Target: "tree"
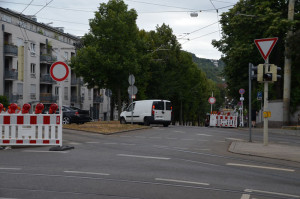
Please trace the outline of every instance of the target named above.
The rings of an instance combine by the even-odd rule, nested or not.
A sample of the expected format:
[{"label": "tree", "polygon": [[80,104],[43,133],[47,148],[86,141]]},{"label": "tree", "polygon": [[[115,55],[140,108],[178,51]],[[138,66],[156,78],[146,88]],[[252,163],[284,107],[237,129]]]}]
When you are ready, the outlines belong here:
[{"label": "tree", "polygon": [[[213,45],[221,51],[224,55],[223,59],[226,65],[224,70],[225,78],[230,89],[230,95],[236,99],[238,99],[239,95],[238,90],[241,88],[248,88],[248,64],[252,63],[256,65],[264,62],[254,44],[254,39],[274,37],[278,37],[279,39],[270,56],[269,57],[269,63],[275,64],[280,67],[284,67],[284,45],[287,31],[292,24],[287,19],[287,0],[240,0],[233,8],[227,12],[222,14],[221,23],[223,32],[222,39],[218,41],[213,41]],[[269,99],[282,99],[282,79],[270,86]],[[253,89],[257,90],[261,88],[261,85],[253,81]],[[248,104],[248,99],[246,99],[245,104]],[[296,19],[294,23],[298,23]],[[300,104],[300,100],[296,103]],[[253,94],[253,101],[255,96]]]},{"label": "tree", "polygon": [[98,86],[100,88],[110,88],[113,92],[113,97],[118,99],[118,111],[121,112],[121,106],[122,96],[128,96],[126,92],[128,83],[127,82],[129,74],[136,74],[140,69],[138,64],[136,47],[138,39],[138,29],[136,24],[137,14],[133,9],[129,10],[126,4],[121,0],[111,0],[106,3],[101,3],[99,9],[95,14],[95,18],[90,20],[90,32],[82,38],[83,47],[77,50],[77,55],[72,58],[71,66],[77,75],[82,76],[84,80],[88,85],[90,87]]},{"label": "tree", "polygon": [[8,107],[9,105],[9,104],[8,100],[6,96],[0,96],[0,103],[3,104],[4,107]]}]

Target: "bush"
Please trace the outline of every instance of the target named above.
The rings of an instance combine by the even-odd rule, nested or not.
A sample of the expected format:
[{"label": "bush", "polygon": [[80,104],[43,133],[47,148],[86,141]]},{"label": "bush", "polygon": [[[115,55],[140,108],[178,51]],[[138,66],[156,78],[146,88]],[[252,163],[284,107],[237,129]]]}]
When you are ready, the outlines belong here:
[{"label": "bush", "polygon": [[8,107],[9,105],[9,104],[8,100],[6,96],[0,96],[0,103],[1,103],[5,106],[3,107]]}]

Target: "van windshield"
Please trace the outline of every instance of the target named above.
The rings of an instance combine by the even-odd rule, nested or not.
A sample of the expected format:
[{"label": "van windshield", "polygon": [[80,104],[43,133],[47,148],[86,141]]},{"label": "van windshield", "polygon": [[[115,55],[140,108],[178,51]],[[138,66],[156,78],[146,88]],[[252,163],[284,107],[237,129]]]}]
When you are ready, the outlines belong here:
[{"label": "van windshield", "polygon": [[153,109],[158,110],[164,110],[164,102],[162,101],[154,101],[153,103],[153,107],[154,106],[156,107]]}]

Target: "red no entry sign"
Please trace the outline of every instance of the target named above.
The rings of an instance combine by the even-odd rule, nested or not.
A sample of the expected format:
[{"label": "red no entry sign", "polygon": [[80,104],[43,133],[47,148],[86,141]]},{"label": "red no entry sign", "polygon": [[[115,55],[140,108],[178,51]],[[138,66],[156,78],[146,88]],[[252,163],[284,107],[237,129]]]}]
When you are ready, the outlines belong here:
[{"label": "red no entry sign", "polygon": [[53,63],[50,68],[50,74],[52,78],[56,81],[63,81],[68,77],[69,73],[69,68],[67,64],[63,62],[59,61],[54,63]]},{"label": "red no entry sign", "polygon": [[208,101],[210,104],[214,104],[216,101],[217,100],[213,97],[210,97]]}]

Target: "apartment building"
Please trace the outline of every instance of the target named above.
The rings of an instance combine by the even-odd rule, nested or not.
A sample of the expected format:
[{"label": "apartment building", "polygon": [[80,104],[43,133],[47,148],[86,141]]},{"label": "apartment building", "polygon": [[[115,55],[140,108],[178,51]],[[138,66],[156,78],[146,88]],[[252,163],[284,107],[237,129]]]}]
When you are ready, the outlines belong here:
[{"label": "apartment building", "polygon": [[[50,68],[53,63],[57,61],[62,61],[68,64],[72,56],[76,54],[76,45],[79,41],[78,37],[64,32],[62,28],[53,27],[42,23],[38,23],[35,16],[26,16],[8,9],[0,8],[0,24],[1,28],[0,37],[0,95],[4,95],[8,97],[10,103],[16,103],[19,105],[30,102],[33,106],[40,102],[46,105],[53,103],[58,103],[58,83],[51,78],[50,73]],[[63,95],[63,105],[70,106],[74,106],[86,110],[91,110],[94,118],[104,117],[104,113],[109,111],[104,109],[100,110],[101,107],[108,107],[109,100],[104,100],[101,89],[88,89],[82,78],[76,76],[74,72],[70,70],[69,76],[61,84]]]}]

